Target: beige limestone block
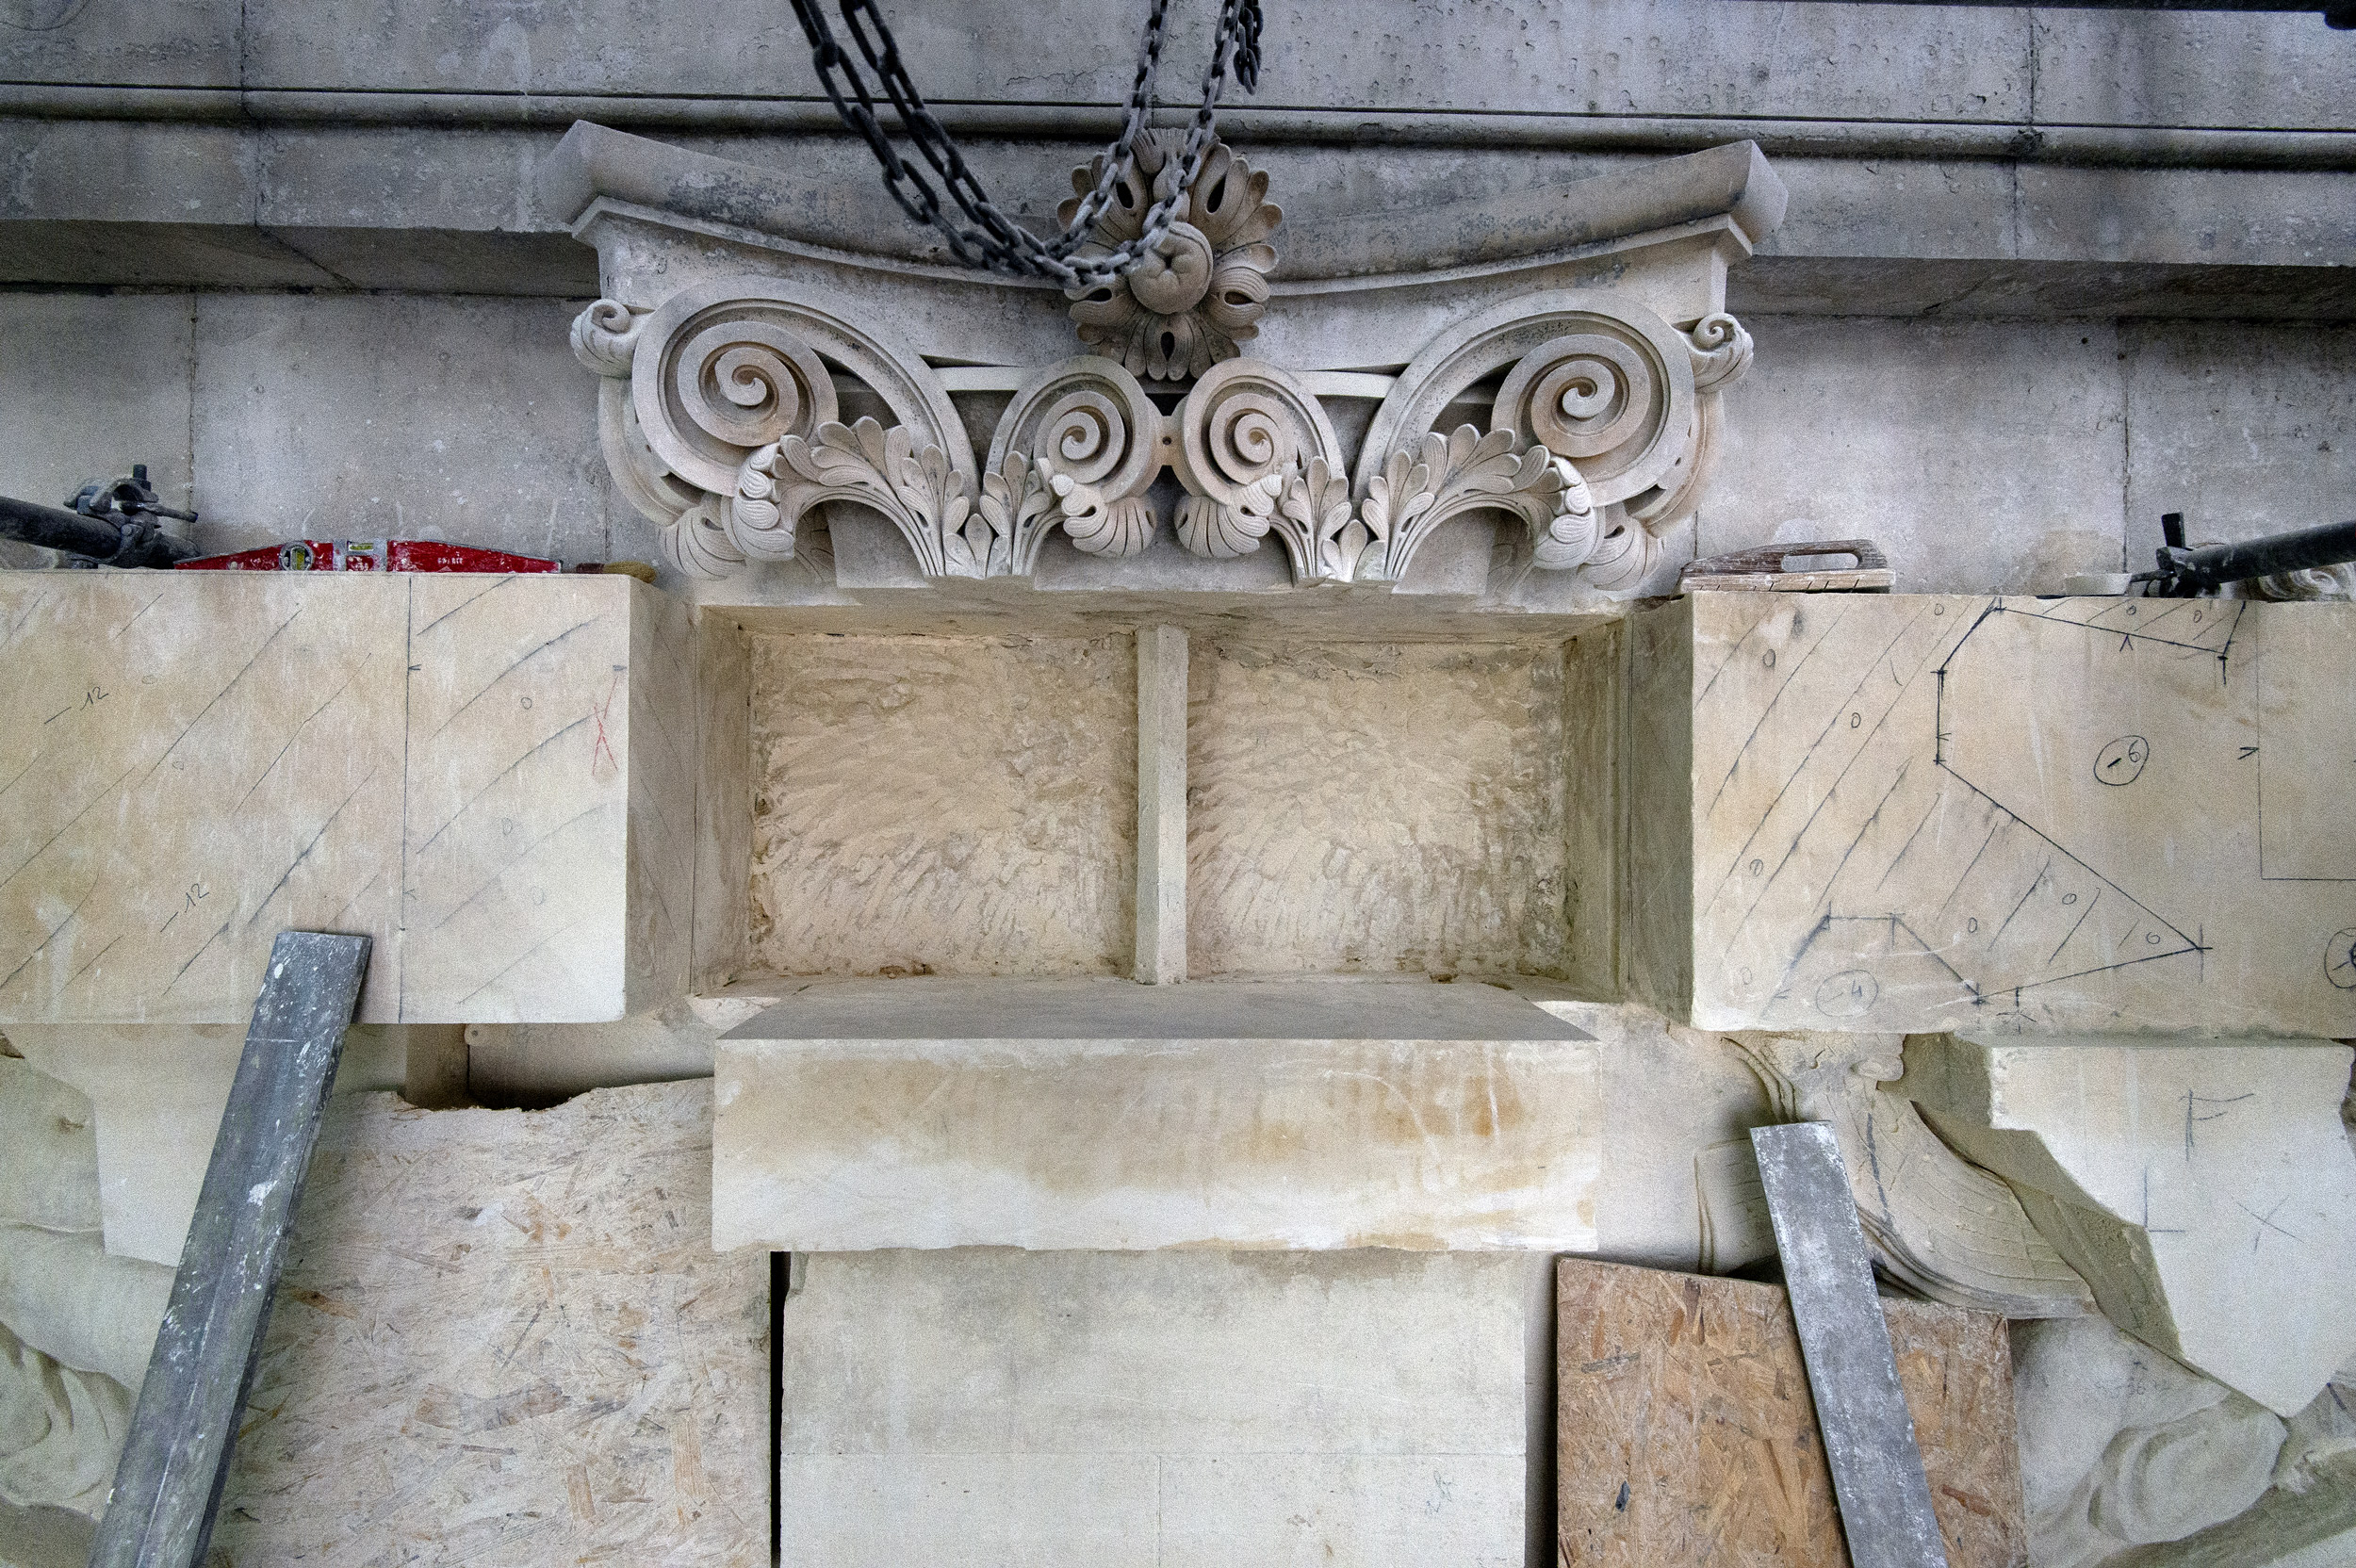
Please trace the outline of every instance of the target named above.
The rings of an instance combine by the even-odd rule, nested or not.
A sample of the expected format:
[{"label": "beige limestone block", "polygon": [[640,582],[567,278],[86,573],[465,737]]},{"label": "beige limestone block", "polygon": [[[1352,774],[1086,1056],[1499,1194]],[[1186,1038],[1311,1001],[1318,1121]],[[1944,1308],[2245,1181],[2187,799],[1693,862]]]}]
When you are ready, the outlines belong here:
[{"label": "beige limestone block", "polygon": [[768,636],[750,639],[753,808],[750,939],[753,969],[784,975],[962,974],[1111,974],[1131,966],[1136,824],[1136,655],[1131,638]]},{"label": "beige limestone block", "polygon": [[[245,1044],[244,1028],[226,1025],[118,1025],[76,1023],[12,1025],[13,1038],[35,1067],[87,1095],[94,1119],[97,1194],[107,1252],[176,1267]],[[361,1025],[349,1030],[334,1086],[336,1092],[400,1087],[405,1079],[405,1042],[401,1029]]]},{"label": "beige limestone block", "polygon": [[58,1232],[90,1233],[102,1229],[94,1113],[88,1097],[64,1081],[39,1070],[19,1056],[0,1055],[0,1223],[23,1224]]},{"label": "beige limestone block", "polygon": [[996,1250],[809,1255],[780,1324],[788,1558],[843,1568],[913,1561],[1125,1563],[1518,1563],[1522,1562],[1529,1319],[1526,1258],[1484,1253],[1026,1252]]},{"label": "beige limestone block", "polygon": [[2356,1167],[2337,1113],[2349,1070],[2349,1048],[2325,1043],[2126,1044],[2095,1037],[2035,1042],[1923,1036],[1908,1041],[1899,1092],[1916,1100],[1937,1130],[1968,1158],[2009,1181],[2038,1228],[2090,1285],[2106,1317],[2129,1333],[2286,1417],[2306,1406],[2356,1348]]},{"label": "beige limestone block", "polygon": [[2341,755],[2348,682],[2356,669],[2356,611],[2345,606],[2088,598],[1704,594],[1638,617],[1631,737],[1628,981],[1634,993],[1708,1027],[1891,1032],[1946,1029],[2021,1034],[2135,1029],[2356,1035],[2356,880],[2338,876],[2333,824],[2356,805],[2356,780]]},{"label": "beige limestone block", "polygon": [[0,1020],[233,1023],[250,1013],[269,943],[281,928],[352,930],[374,939],[358,1016],[368,1022],[611,1019],[684,988],[693,882],[693,679],[683,607],[626,578],[200,573],[0,575],[0,634],[16,673],[0,702]]},{"label": "beige limestone block", "polygon": [[333,1103],[311,1170],[214,1540],[235,1563],[422,1558],[557,1565],[587,1560],[744,1565],[766,1561],[766,1260],[715,1257],[708,1245],[709,1086],[696,1083],[596,1091],[549,1112],[416,1111],[389,1095],[347,1096]]},{"label": "beige limestone block", "polygon": [[1189,673],[1187,919],[1192,973],[1204,975],[1303,972],[1561,973],[1566,965],[1563,652],[1561,644],[1346,643],[1292,645],[1198,640]]},{"label": "beige limestone block", "polygon": [[1132,986],[1122,982],[900,982],[811,988],[723,1037],[718,1047],[714,1245],[820,1251],[990,1245],[1125,1250],[1173,1247],[1592,1250],[1601,1118],[1595,1054],[1582,1033],[1497,987],[1329,981]]}]

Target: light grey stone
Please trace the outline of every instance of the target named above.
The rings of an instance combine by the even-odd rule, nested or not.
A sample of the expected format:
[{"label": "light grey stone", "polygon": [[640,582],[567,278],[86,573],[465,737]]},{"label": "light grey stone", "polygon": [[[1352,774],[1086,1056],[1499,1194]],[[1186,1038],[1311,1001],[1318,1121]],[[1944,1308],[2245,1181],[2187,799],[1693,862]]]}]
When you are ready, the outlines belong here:
[{"label": "light grey stone", "polygon": [[27,1345],[69,1368],[102,1374],[136,1394],[145,1376],[155,1337],[167,1306],[175,1268],[106,1252],[96,1235],[62,1233],[14,1225],[0,1225],[0,1320]]},{"label": "light grey stone", "polygon": [[2344,199],[2339,175],[2309,172],[2207,169],[2159,170],[2022,166],[2017,173],[2021,254],[2026,259],[2249,266],[2345,265],[2356,246],[2356,214]]},{"label": "light grey stone", "polygon": [[468,1088],[475,1101],[485,1105],[546,1106],[589,1089],[705,1077],[712,1072],[713,1044],[719,1032],[705,1023],[683,1003],[603,1024],[476,1024],[466,1026]]},{"label": "light grey stone", "polygon": [[195,441],[200,456],[198,505],[207,514],[201,542],[223,550],[297,538],[424,537],[575,561],[650,558],[650,540],[627,508],[612,511],[596,446],[595,389],[565,351],[565,307],[552,302],[384,297],[300,299],[215,296],[198,308]]},{"label": "light grey stone", "polygon": [[0,120],[0,220],[103,216],[114,221],[171,224],[240,225],[254,222],[260,190],[252,138],[233,127],[204,125],[155,126],[132,121]]},{"label": "light grey stone", "polygon": [[2177,1541],[2245,1511],[2267,1491],[2285,1429],[2278,1416],[2126,1336],[2100,1317],[2018,1324],[2013,1331],[2015,1394],[2023,1488],[2035,1561],[2042,1568],[2080,1568],[2110,1559],[2133,1544]]},{"label": "light grey stone", "polygon": [[1518,1455],[1451,1453],[1410,1456],[1241,1455],[1166,1461],[1160,1477],[1161,1562],[1219,1568],[1322,1568],[1328,1564],[1363,1568],[1403,1563],[1464,1565],[1467,1568],[1518,1568],[1526,1560],[1521,1530],[1525,1463]]},{"label": "light grey stone", "polygon": [[918,1455],[791,1453],[780,1458],[777,1479],[788,1559],[838,1568],[880,1568],[914,1560],[952,1568],[1159,1568],[1160,1463],[1152,1456],[1057,1454]]},{"label": "light grey stone", "polygon": [[190,504],[190,362],[194,301],[187,295],[103,296],[20,292],[0,295],[0,494],[52,506],[63,505],[85,482],[128,473],[131,463],[144,462],[164,503],[187,510]]},{"label": "light grey stone", "polygon": [[2139,11],[2056,8],[2035,11],[2036,119],[2041,124],[2116,125],[2140,124],[2267,128],[2356,124],[2356,86],[2348,78],[2341,38],[2309,11],[2282,14],[2188,11]]},{"label": "light grey stone", "polygon": [[810,1256],[784,1314],[784,1494],[792,1544],[834,1568],[924,1560],[978,1563],[1520,1562],[1527,1443],[1525,1284],[1521,1260],[1484,1254],[1027,1253],[968,1251]]},{"label": "light grey stone", "polygon": [[2181,511],[2192,541],[2228,541],[2348,521],[2356,511],[2356,330],[2349,327],[2148,322],[2120,328],[2132,457],[2126,485],[2126,566],[2149,570],[2161,537],[2159,514]]},{"label": "light grey stone", "polygon": [[2126,410],[2112,327],[1759,318],[1749,323],[1759,347],[1751,372],[1726,393],[1727,431],[1717,479],[1698,515],[1696,551],[1704,555],[1805,538],[1870,537],[1885,549],[1904,594],[1972,591],[2054,592],[2068,572],[2117,569],[2122,527],[2119,508],[2127,452]]},{"label": "light grey stone", "polygon": [[88,1097],[63,1081],[43,1073],[21,1058],[0,1054],[0,1222],[23,1224],[55,1232],[95,1233],[102,1229],[94,1113]]},{"label": "light grey stone", "polygon": [[242,8],[237,0],[188,0],[164,7],[91,5],[72,0],[8,0],[0,8],[0,78],[12,83],[83,83],[96,81],[160,87],[231,86],[237,80]]}]

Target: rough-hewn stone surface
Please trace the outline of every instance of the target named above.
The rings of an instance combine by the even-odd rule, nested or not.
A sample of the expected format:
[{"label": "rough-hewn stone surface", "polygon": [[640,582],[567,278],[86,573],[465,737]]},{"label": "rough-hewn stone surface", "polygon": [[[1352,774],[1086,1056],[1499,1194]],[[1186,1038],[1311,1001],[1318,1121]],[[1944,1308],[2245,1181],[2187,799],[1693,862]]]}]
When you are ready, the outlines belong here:
[{"label": "rough-hewn stone surface", "polygon": [[1383,971],[1559,973],[1565,964],[1562,656],[1560,645],[1333,644],[1301,645],[1235,643],[1202,645],[1192,662],[1189,727],[1188,925],[1192,973]]},{"label": "rough-hewn stone surface", "polygon": [[1086,639],[764,636],[752,639],[754,823],[752,890],[752,968],[782,975],[1115,973],[1130,968],[1136,819],[1135,649],[1128,635]]},{"label": "rough-hewn stone surface", "polygon": [[699,1082],[597,1091],[549,1112],[416,1111],[390,1095],[347,1096],[330,1107],[213,1541],[234,1564],[441,1560],[556,1565],[586,1560],[744,1565],[766,1561],[766,1258],[715,1256],[709,1248],[710,1084]]}]

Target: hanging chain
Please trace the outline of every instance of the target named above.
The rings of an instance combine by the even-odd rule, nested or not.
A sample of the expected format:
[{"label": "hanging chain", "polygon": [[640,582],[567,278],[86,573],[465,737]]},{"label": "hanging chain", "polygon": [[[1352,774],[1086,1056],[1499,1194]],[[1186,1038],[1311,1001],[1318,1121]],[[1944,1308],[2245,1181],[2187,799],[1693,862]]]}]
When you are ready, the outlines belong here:
[{"label": "hanging chain", "polygon": [[1136,142],[1144,133],[1162,50],[1168,0],[1152,0],[1121,132],[1107,149],[1095,186],[1084,195],[1072,221],[1056,236],[1043,239],[1006,218],[982,188],[950,137],[907,75],[894,39],[872,0],[839,0],[840,10],[860,57],[874,74],[905,130],[973,228],[950,216],[930,180],[896,150],[879,124],[868,82],[829,29],[819,0],[792,0],[810,46],[816,74],[841,119],[866,141],[882,169],[887,188],[908,218],[937,229],[963,265],[1052,279],[1072,289],[1110,282],[1148,254],[1158,253],[1215,136],[1217,106],[1230,72],[1246,91],[1255,90],[1260,61],[1261,0],[1222,0],[1214,49],[1203,84],[1202,102],[1189,126],[1175,183],[1147,212],[1142,235],[1100,256],[1073,256],[1088,241],[1121,181],[1135,178]]}]

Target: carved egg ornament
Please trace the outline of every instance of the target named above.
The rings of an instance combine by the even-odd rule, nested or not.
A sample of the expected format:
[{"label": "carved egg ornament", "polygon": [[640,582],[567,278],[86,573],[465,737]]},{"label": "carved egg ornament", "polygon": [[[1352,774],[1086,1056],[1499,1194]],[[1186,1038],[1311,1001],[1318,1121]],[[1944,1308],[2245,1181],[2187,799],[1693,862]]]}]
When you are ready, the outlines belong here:
[{"label": "carved egg ornament", "polygon": [[[1238,341],[1254,336],[1268,296],[1267,276],[1278,258],[1267,240],[1281,221],[1281,209],[1265,200],[1268,178],[1215,139],[1181,204],[1161,253],[1145,256],[1116,282],[1070,290],[1071,311],[1082,341],[1147,380],[1174,381],[1201,375],[1214,365],[1239,355]],[[1170,193],[1181,172],[1184,132],[1153,132],[1137,139],[1134,175],[1114,184],[1112,198],[1082,255],[1103,254],[1142,235],[1150,207]],[[1075,196],[1059,209],[1059,220],[1069,223],[1104,172],[1103,154],[1072,174]]]}]

